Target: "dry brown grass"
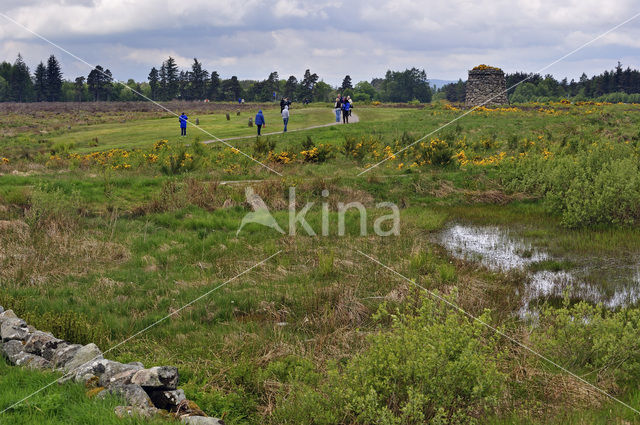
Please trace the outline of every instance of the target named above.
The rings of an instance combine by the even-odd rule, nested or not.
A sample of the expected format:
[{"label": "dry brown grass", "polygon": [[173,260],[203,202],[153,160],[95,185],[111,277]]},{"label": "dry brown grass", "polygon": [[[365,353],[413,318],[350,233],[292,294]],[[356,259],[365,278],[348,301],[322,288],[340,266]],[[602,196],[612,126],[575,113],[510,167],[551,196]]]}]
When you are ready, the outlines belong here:
[{"label": "dry brown grass", "polygon": [[99,239],[79,231],[63,227],[59,224],[50,223],[44,227],[30,228],[23,220],[4,221],[3,228],[0,232],[0,279],[6,282],[14,282],[18,284],[36,285],[67,276],[82,275],[106,265],[112,266],[126,261],[131,257],[128,249],[121,244]]}]

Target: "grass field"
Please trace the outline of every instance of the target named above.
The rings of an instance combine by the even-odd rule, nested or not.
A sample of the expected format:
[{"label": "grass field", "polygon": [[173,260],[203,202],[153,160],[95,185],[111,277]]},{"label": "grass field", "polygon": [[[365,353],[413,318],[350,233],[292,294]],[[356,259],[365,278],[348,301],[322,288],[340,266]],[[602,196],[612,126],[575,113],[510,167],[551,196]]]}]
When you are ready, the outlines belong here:
[{"label": "grass field", "polygon": [[[504,228],[550,254],[550,260],[532,265],[531,270],[573,271],[599,263],[587,275],[589,287],[615,291],[617,270],[633,266],[640,248],[639,203],[640,105],[558,103],[476,111],[414,146],[413,142],[464,112],[452,105],[434,104],[418,108],[356,105],[360,123],[236,141],[232,144],[283,175],[279,176],[222,144],[197,144],[210,138],[190,128],[187,140],[179,139],[177,119],[135,110],[124,124],[119,121],[123,111],[101,111],[103,122],[53,129],[45,135],[21,125],[27,113],[14,114],[14,130],[0,139],[0,305],[11,308],[35,326],[80,343],[93,342],[106,349],[279,251],[277,256],[113,352],[114,360],[178,365],[182,389],[208,413],[232,424],[319,424],[510,423],[527,424],[640,423],[640,416],[517,346],[425,296],[425,292],[358,253],[368,254],[425,288],[444,294],[463,308],[634,407],[640,408],[637,380],[640,374],[639,310],[633,301],[608,309],[581,303],[580,292],[537,299],[535,320],[518,316],[529,280],[524,270],[495,270],[446,250],[437,237],[453,223]],[[86,417],[88,411],[111,411],[113,406],[82,398],[83,389],[69,385],[50,389],[34,401],[6,414],[32,423],[114,423],[107,414]],[[298,213],[307,201],[315,201],[305,218],[320,235],[323,201],[329,204],[329,235],[310,237],[299,225],[295,237],[252,223],[235,235],[242,219],[251,210],[244,196],[248,184],[261,196],[286,231],[289,187],[295,187]],[[238,117],[230,104],[231,121],[226,120],[224,109],[198,116],[203,127],[218,137],[251,135],[256,129],[247,127],[251,104]],[[0,365],[0,408],[49,377]],[[330,123],[335,117],[326,104],[291,110],[291,129]],[[379,202],[394,202],[400,209],[401,235],[384,237],[374,235],[374,219],[389,213]],[[367,235],[361,235],[357,210],[346,213],[346,235],[338,235],[337,203],[357,202],[367,207]],[[281,127],[277,109],[265,109],[269,132]],[[55,119],[55,112],[43,111],[39,120]],[[383,160],[387,161],[358,177],[358,173]],[[56,401],[72,393],[64,409]]]}]

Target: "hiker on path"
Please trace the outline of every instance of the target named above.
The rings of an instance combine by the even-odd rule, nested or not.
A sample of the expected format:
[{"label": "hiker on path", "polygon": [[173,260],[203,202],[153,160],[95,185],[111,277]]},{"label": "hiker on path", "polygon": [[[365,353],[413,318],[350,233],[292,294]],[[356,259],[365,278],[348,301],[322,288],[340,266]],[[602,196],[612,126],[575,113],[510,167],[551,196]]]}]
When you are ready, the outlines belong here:
[{"label": "hiker on path", "polygon": [[353,102],[350,96],[347,96],[347,101],[349,104],[349,116],[351,116],[352,115],[352,111],[354,106],[353,107]]},{"label": "hiker on path", "polygon": [[281,112],[281,114],[284,109],[284,108],[289,106],[291,105],[291,101],[286,97],[282,98],[282,99],[280,103]]},{"label": "hiker on path", "polygon": [[346,124],[350,121],[348,121],[350,113],[350,104],[347,99],[345,99],[343,104],[342,105],[342,110],[343,124]]},{"label": "hiker on path", "polygon": [[181,136],[186,136],[187,122],[188,118],[184,112],[182,112],[182,114],[179,118],[180,125],[181,131]]},{"label": "hiker on path", "polygon": [[283,132],[287,132],[287,126],[289,119],[289,112],[288,105],[285,105],[283,110],[282,111],[281,115],[282,115],[284,125],[284,129]]},{"label": "hiker on path", "polygon": [[262,126],[266,126],[266,123],[262,110],[259,110],[255,117],[255,123],[257,127],[257,135],[260,136],[261,134],[261,130]]},{"label": "hiker on path", "polygon": [[341,114],[342,102],[340,96],[338,96],[335,101],[334,110],[335,108],[336,122],[338,123],[340,122]]}]

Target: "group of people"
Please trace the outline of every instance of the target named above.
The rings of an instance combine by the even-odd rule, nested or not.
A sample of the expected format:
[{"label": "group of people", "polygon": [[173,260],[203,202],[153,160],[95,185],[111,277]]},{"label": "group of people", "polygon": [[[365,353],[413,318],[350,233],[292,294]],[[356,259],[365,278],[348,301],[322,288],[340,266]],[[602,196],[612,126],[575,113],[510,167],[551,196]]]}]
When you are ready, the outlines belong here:
[{"label": "group of people", "polygon": [[349,122],[349,116],[351,116],[352,111],[353,107],[353,103],[350,96],[343,97],[339,94],[336,99],[334,107],[336,116],[336,122],[340,122],[340,118],[342,114],[342,119],[345,124]]},{"label": "group of people", "polygon": [[[287,128],[289,119],[289,107],[292,103],[291,100],[286,97],[283,97],[280,102],[281,114],[283,121],[284,127],[283,132],[287,132]],[[255,117],[254,122],[257,128],[257,135],[260,136],[262,127],[266,126],[265,118],[262,110],[259,110]]]},{"label": "group of people", "polygon": [[[353,103],[350,96],[345,97],[338,95],[334,105],[336,117],[336,122],[339,122],[342,115],[343,123],[348,123],[353,107]],[[284,126],[283,132],[287,132],[287,128],[289,119],[289,107],[292,103],[290,99],[283,97],[280,102],[281,114]],[[257,128],[257,135],[260,136],[262,128],[266,126],[266,122],[262,110],[259,110],[255,117],[254,122]],[[181,136],[186,136],[187,123],[188,119],[187,115],[184,112],[180,115],[179,120],[181,131]]]}]

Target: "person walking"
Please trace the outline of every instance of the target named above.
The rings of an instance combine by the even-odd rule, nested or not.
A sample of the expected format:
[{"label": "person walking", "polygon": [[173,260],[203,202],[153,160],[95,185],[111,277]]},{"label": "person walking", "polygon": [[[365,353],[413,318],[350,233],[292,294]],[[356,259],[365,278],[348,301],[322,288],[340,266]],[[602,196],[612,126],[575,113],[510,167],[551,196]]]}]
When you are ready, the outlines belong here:
[{"label": "person walking", "polygon": [[179,118],[180,127],[181,131],[181,136],[186,136],[187,122],[188,118],[184,112],[183,111],[181,115]]},{"label": "person walking", "polygon": [[341,112],[342,104],[340,96],[338,96],[335,101],[334,109],[335,111],[336,118],[336,122],[339,123],[340,121],[341,116]]},{"label": "person walking", "polygon": [[287,105],[285,105],[281,115],[282,115],[284,125],[284,129],[283,132],[287,132],[287,127],[289,119],[289,110]]},{"label": "person walking", "polygon": [[350,96],[347,96],[347,101],[349,104],[349,116],[353,115],[352,114],[353,106],[354,108],[353,102]]},{"label": "person walking", "polygon": [[344,102],[342,105],[342,110],[343,124],[346,124],[350,121],[348,121],[350,113],[350,104],[346,98],[345,98]]},{"label": "person walking", "polygon": [[257,127],[257,135],[260,136],[261,134],[261,128],[266,125],[266,123],[262,110],[259,110],[255,117],[255,123]]}]

